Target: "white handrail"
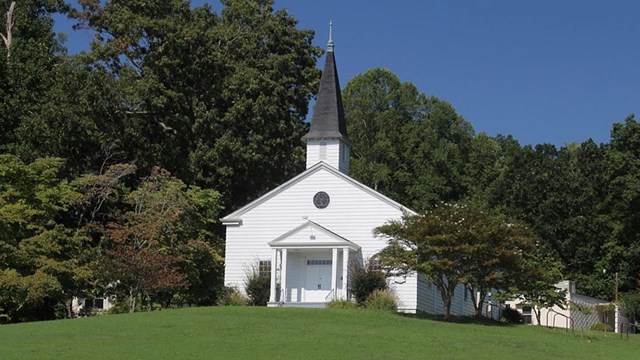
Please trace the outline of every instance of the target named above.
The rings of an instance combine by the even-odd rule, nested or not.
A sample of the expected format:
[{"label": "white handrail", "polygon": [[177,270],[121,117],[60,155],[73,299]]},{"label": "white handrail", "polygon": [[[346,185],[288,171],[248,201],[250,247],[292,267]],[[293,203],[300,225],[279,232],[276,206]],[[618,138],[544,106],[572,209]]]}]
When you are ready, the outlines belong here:
[{"label": "white handrail", "polygon": [[[326,295],[324,300],[327,301],[328,298],[332,295],[334,295],[335,289],[333,289]],[[335,299],[335,296],[334,297]]]}]

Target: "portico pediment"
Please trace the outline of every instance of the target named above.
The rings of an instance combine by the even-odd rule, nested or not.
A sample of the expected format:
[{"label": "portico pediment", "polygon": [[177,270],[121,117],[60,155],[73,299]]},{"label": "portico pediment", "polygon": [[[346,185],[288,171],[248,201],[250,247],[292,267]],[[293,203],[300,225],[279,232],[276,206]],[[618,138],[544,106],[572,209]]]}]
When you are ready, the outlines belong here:
[{"label": "portico pediment", "polygon": [[309,220],[280,236],[268,243],[270,247],[279,249],[284,248],[292,249],[293,248],[314,248],[318,249],[325,248],[347,248],[351,250],[356,251],[360,249],[358,245],[322,226],[312,221]]}]

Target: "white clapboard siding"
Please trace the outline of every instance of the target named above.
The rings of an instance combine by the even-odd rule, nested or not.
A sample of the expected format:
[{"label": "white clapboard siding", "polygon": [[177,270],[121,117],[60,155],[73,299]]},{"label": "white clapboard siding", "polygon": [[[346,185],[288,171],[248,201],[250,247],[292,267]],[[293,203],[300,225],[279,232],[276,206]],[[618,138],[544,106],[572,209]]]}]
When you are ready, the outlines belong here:
[{"label": "white clapboard siding", "polygon": [[[444,305],[439,291],[435,285],[424,278],[421,274],[418,278],[417,295],[417,307],[418,311],[436,315],[444,315]],[[472,298],[467,290],[462,285],[458,285],[455,290],[454,296],[452,300],[450,312],[451,316],[470,316],[474,315],[474,308]]]},{"label": "white clapboard siding", "polygon": [[310,168],[317,164],[319,161],[323,161],[332,166],[338,169],[343,173],[348,174],[349,170],[349,148],[342,140],[336,139],[328,139],[324,140],[307,140],[307,168]]},{"label": "white clapboard siding", "polygon": [[396,295],[398,299],[398,312],[415,313],[418,311],[417,306],[417,292],[418,280],[416,274],[411,274],[406,276],[397,276],[389,278],[388,283],[389,283],[389,287]]}]

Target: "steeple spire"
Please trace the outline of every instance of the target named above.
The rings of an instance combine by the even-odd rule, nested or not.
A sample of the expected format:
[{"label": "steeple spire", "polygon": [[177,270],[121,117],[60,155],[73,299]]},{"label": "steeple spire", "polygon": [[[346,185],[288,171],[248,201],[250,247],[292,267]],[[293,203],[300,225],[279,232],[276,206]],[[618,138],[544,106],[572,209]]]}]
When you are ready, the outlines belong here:
[{"label": "steeple spire", "polygon": [[333,25],[332,21],[330,21],[329,26],[329,39],[327,47],[327,52],[333,52],[334,49],[334,45],[332,33]]},{"label": "steeple spire", "polygon": [[337,69],[335,61],[335,53],[333,52],[332,23],[330,23],[330,33],[324,68],[322,74],[320,82],[320,86],[313,114],[309,133],[302,138],[306,140],[312,139],[343,138],[347,138],[346,126]]},{"label": "steeple spire", "polygon": [[347,130],[335,58],[332,28],[332,21],[330,24],[329,39],[324,67],[320,81],[320,86],[315,104],[309,131],[303,138],[307,143],[307,167],[311,167],[319,161],[324,161],[337,168],[344,173],[348,175],[349,167],[349,150],[347,141]]}]

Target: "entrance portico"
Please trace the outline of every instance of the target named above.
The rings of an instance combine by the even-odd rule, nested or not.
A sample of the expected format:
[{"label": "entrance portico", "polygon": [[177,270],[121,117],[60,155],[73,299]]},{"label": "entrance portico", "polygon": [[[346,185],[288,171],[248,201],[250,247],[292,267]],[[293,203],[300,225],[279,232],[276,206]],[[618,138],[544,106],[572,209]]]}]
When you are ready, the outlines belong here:
[{"label": "entrance portico", "polygon": [[320,306],[336,299],[349,299],[350,295],[348,291],[349,260],[353,260],[360,247],[352,242],[312,221],[308,221],[268,243],[272,249],[271,284],[269,306],[316,304]]}]

